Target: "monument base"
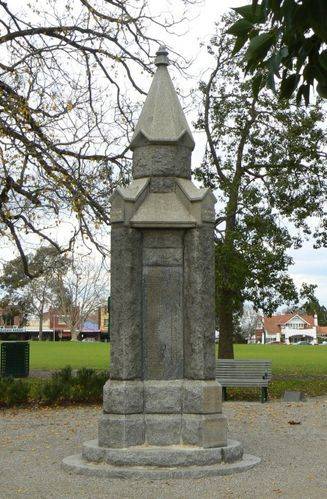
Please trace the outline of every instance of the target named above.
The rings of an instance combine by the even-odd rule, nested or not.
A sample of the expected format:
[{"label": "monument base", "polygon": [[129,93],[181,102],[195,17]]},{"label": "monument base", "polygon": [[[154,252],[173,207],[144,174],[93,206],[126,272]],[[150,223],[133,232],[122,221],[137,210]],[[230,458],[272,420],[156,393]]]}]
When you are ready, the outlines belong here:
[{"label": "monument base", "polygon": [[99,447],[96,439],[85,443],[83,447],[83,453],[67,457],[63,461],[63,468],[67,471],[85,475],[114,478],[139,479],[196,478],[210,476],[225,475],[245,471],[260,463],[260,458],[243,453],[242,445],[236,441],[228,440],[227,446],[207,449],[191,446],[169,446],[165,447],[147,446],[138,446],[121,449]]}]

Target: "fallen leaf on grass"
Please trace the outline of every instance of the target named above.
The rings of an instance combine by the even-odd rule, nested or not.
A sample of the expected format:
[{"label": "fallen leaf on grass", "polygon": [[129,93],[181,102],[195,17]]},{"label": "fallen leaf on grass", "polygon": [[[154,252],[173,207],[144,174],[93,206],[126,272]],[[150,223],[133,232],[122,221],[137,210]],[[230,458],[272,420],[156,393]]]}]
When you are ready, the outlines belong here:
[{"label": "fallen leaf on grass", "polygon": [[302,423],[299,421],[290,420],[289,422],[288,420],[288,424],[293,425],[298,425]]}]

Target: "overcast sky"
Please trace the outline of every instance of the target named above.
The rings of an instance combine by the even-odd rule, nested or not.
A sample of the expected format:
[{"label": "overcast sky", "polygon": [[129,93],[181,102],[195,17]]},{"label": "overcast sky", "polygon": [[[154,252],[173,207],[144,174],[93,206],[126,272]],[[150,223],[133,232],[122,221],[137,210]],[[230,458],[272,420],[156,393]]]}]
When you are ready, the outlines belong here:
[{"label": "overcast sky", "polygon": [[[214,24],[222,13],[233,7],[239,6],[249,2],[240,0],[204,0],[202,4],[194,8],[192,17],[188,24],[187,30],[183,29],[178,35],[167,35],[166,43],[187,58],[194,60],[189,72],[195,77],[177,81],[182,90],[188,90],[195,85],[202,75],[210,69],[211,59],[207,54],[205,47],[200,48],[200,43],[208,41],[215,31]],[[298,286],[303,282],[318,284],[317,295],[322,303],[327,306],[327,249],[313,250],[312,243],[307,242],[302,249],[291,252],[295,263],[290,269],[290,273]],[[150,7],[154,10],[161,10],[165,8],[173,13],[181,3],[174,0],[150,0]],[[204,147],[204,138],[195,133],[196,146],[193,156],[193,166],[201,161]],[[13,5],[21,5],[21,0],[12,0]],[[172,77],[179,78],[177,72],[172,69]],[[190,122],[195,118],[195,114],[189,114],[188,118]],[[39,0],[38,6],[45,1]],[[145,87],[149,86],[150,82],[146,82]],[[36,0],[30,0],[35,4]],[[2,259],[5,253],[1,253]]]},{"label": "overcast sky", "polygon": [[[198,8],[199,16],[190,22],[190,30],[181,37],[173,37],[166,42],[175,46],[177,51],[183,53],[187,58],[197,57],[191,67],[192,74],[197,75],[197,80],[211,63],[211,59],[206,53],[205,49],[199,49],[200,41],[208,41],[214,32],[214,24],[222,13],[230,8],[249,3],[248,1],[236,0],[206,0],[203,6]],[[305,243],[301,249],[292,251],[291,254],[294,260],[294,266],[290,268],[290,273],[298,287],[304,282],[318,284],[317,295],[321,303],[327,306],[327,249],[313,250],[311,241]],[[193,154],[193,165],[201,161],[203,150],[203,139],[194,133],[196,142],[196,148]]]},{"label": "overcast sky", "polygon": [[[201,41],[208,41],[214,32],[214,24],[222,13],[232,7],[236,7],[246,4],[246,0],[241,1],[237,0],[206,0],[203,6],[198,8],[199,14],[197,18],[190,22],[190,29],[184,36],[178,37],[173,37],[166,42],[175,46],[177,51],[182,53],[189,58],[196,57],[191,69],[193,74],[199,77],[211,63],[210,57],[206,55],[205,49],[200,50],[199,46]],[[305,243],[301,249],[290,252],[294,260],[294,265],[290,269],[290,273],[298,287],[304,282],[318,284],[317,295],[322,304],[327,305],[327,249],[313,250],[311,241]],[[193,155],[193,165],[197,162],[201,161],[203,150],[203,141],[199,136],[195,134],[195,138],[197,145]]]}]

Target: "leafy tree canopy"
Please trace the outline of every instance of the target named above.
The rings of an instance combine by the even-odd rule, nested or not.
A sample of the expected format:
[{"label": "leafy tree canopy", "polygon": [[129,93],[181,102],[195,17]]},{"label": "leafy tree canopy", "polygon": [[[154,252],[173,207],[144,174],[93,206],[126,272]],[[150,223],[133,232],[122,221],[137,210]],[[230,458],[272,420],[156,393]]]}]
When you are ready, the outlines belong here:
[{"label": "leafy tree canopy", "polygon": [[[243,77],[245,48],[232,57],[234,39],[228,33],[235,20],[235,16],[224,18],[211,42],[209,50],[215,58],[215,67],[208,79],[200,85],[203,97],[203,111],[197,123],[198,129],[205,131],[207,138],[207,150],[202,164],[195,172],[197,178],[215,190],[218,200],[218,209],[216,221],[216,290],[220,337],[220,355],[232,356],[231,340],[235,326],[235,318],[240,312],[246,299],[268,315],[273,313],[279,305],[297,300],[296,288],[288,273],[292,260],[288,253],[289,249],[301,246],[301,239],[311,234],[315,237],[317,246],[325,243],[325,216],[324,205],[327,191],[326,152],[326,135],[324,129],[325,110],[320,102],[306,107],[298,106],[293,102],[279,101],[271,91],[263,90],[258,94],[253,87],[251,80]],[[317,228],[312,223],[312,217],[317,217]]]},{"label": "leafy tree canopy", "polygon": [[318,285],[310,284],[306,284],[304,283],[300,291],[300,298],[304,301],[301,306],[301,310],[305,311],[305,313],[312,315],[317,314],[318,318],[318,324],[322,326],[327,325],[327,308],[323,305],[320,304],[319,300],[315,294],[315,291]]},{"label": "leafy tree canopy", "polygon": [[[42,277],[47,279],[54,276],[55,271],[60,271],[65,272],[70,262],[69,256],[65,254],[62,254],[52,246],[44,246],[38,248],[35,252],[28,255],[27,256],[29,267],[36,278]],[[31,278],[25,275],[23,263],[20,257],[16,257],[5,264],[1,276],[1,282],[0,287],[8,293],[10,293],[23,288],[31,283]]]},{"label": "leafy tree canopy", "polygon": [[21,327],[26,325],[29,316],[31,312],[31,305],[29,300],[25,297],[21,297],[17,299],[13,302],[10,296],[6,295],[0,299],[0,308],[1,312],[0,316],[4,325],[9,326],[13,325],[15,317],[19,317],[20,320],[19,325]]},{"label": "leafy tree canopy", "polygon": [[6,314],[23,316],[25,324],[28,317],[33,314],[39,318],[40,324],[40,333],[42,337],[42,328],[43,314],[49,306],[54,305],[58,302],[58,295],[56,287],[57,275],[66,273],[71,261],[68,255],[60,253],[57,249],[52,246],[39,247],[34,253],[26,255],[28,267],[33,274],[34,278],[32,279],[26,275],[23,263],[20,256],[11,260],[4,265],[1,275],[1,282],[0,287],[3,291],[4,295],[1,301],[1,306],[6,310]]},{"label": "leafy tree canopy", "polygon": [[246,71],[255,73],[254,82],[258,92],[263,85],[275,91],[275,77],[281,79],[280,98],[290,99],[296,91],[296,97],[298,104],[303,99],[308,106],[309,101],[310,89],[316,81],[318,94],[323,98],[327,98],[327,0],[252,0],[252,4],[233,9],[241,16],[229,29],[229,33],[237,37],[234,47],[233,55],[246,45],[247,49],[244,56],[246,63]]}]

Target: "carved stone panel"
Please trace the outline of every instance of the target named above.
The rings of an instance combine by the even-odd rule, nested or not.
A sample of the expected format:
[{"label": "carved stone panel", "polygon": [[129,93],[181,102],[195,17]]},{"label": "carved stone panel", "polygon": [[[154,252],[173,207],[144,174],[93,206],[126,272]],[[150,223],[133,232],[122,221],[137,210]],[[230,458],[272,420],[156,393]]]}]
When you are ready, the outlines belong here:
[{"label": "carved stone panel", "polygon": [[[183,231],[172,231],[171,235],[167,230],[162,235],[159,230],[156,238],[153,231],[144,231],[143,250],[142,295],[143,343],[144,379],[177,379],[183,377],[183,260],[182,244]],[[161,247],[165,244],[168,244],[170,240],[174,248]]]}]

